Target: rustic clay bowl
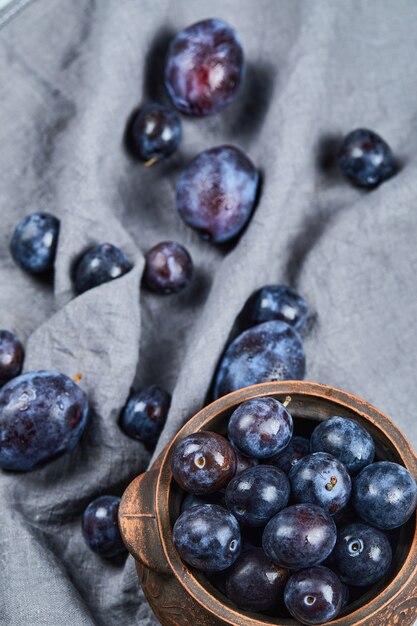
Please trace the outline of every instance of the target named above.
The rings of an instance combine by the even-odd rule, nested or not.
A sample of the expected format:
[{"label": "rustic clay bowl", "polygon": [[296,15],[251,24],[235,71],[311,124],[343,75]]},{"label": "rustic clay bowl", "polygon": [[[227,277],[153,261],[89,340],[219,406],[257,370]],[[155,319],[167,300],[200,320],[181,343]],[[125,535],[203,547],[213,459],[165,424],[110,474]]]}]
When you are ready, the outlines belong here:
[{"label": "rustic clay bowl", "polygon": [[[363,424],[374,437],[378,458],[402,463],[417,480],[417,459],[406,439],[389,419],[369,404],[345,392],[315,383],[290,381],[266,383],[242,389],[217,400],[202,410],[187,422],[149,470],[135,479],[124,493],[120,507],[119,522],[126,546],[135,559],[139,581],[149,604],[163,626],[291,626],[299,623],[289,618],[275,618],[241,611],[211,585],[203,575],[182,562],[172,542],[172,526],[178,516],[184,494],[173,481],[170,466],[172,450],[176,443],[191,433],[202,430],[225,432],[230,413],[243,401],[259,396],[272,396],[282,401],[288,394],[292,398],[290,409],[295,418],[296,434],[310,434],[316,423],[335,415],[351,417]],[[393,532],[391,538],[394,542],[394,557],[392,566],[386,577],[360,597],[353,600],[336,620],[329,623],[339,626],[410,626],[417,620],[417,529],[415,514],[405,526]]]}]

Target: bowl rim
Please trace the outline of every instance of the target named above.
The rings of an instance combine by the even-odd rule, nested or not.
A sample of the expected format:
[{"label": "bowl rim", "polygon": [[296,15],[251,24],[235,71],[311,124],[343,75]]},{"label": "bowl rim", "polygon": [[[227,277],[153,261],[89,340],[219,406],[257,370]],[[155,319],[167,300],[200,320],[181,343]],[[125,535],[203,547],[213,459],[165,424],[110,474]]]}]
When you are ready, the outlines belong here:
[{"label": "bowl rim", "polygon": [[[390,442],[404,465],[417,481],[417,458],[409,442],[396,425],[383,413],[362,399],[345,391],[319,383],[304,381],[274,381],[254,385],[237,390],[218,399],[207,405],[188,420],[171,440],[164,452],[156,482],[155,499],[157,513],[156,518],[163,551],[172,572],[186,591],[200,605],[214,616],[233,626],[291,626],[297,623],[293,619],[281,618],[272,618],[254,613],[243,613],[229,606],[213,595],[205,588],[181,559],[172,541],[172,534],[169,501],[173,478],[170,466],[170,459],[173,448],[179,440],[191,433],[203,430],[206,424],[221,414],[232,409],[247,400],[261,396],[283,396],[294,395],[315,397],[343,407],[360,415],[364,420],[372,423]],[[409,584],[411,580],[417,580],[417,517],[413,536],[407,556],[401,568],[388,586],[382,589],[374,598],[351,613],[339,617],[328,623],[343,626],[359,626],[386,608]]]}]

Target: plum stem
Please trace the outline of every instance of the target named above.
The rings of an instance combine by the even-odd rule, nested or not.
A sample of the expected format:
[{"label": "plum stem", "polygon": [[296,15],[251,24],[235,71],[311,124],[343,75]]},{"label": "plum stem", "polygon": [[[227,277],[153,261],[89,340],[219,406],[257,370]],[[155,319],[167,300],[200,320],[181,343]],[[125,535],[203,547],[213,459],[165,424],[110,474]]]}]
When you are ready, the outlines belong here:
[{"label": "plum stem", "polygon": [[144,167],[148,168],[149,167],[153,166],[155,164],[159,161],[159,157],[155,156],[144,162]]},{"label": "plum stem", "polygon": [[329,483],[326,484],[326,488],[329,492],[330,491],[336,486],[337,482],[337,478],[334,476],[333,475],[330,479]]},{"label": "plum stem", "polygon": [[289,404],[290,404],[292,400],[291,396],[288,395],[285,399],[283,403],[283,405],[286,409],[287,408]]},{"label": "plum stem", "polygon": [[74,383],[78,383],[83,377],[82,373],[78,372],[80,373],[78,373],[73,377],[73,381]]}]

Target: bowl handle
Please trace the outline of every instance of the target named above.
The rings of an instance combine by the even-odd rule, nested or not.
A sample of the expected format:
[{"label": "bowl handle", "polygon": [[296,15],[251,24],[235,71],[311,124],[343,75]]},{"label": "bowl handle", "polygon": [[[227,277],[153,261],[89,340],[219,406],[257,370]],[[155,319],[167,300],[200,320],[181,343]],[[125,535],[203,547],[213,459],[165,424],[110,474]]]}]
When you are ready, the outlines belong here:
[{"label": "bowl handle", "polygon": [[169,574],[170,570],[164,553],[157,525],[155,506],[155,487],[159,468],[153,468],[140,475],[132,481],[123,494],[119,509],[119,526],[123,540],[130,554],[138,561],[146,567],[160,574]]}]

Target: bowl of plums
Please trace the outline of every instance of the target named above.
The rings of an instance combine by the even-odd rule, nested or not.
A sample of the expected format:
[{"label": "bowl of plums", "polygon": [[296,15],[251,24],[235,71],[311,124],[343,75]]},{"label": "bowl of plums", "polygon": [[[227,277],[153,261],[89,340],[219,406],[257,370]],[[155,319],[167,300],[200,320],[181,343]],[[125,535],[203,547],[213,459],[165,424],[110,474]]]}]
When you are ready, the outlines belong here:
[{"label": "bowl of plums", "polygon": [[415,510],[417,502],[417,459],[405,437],[385,415],[361,399],[340,390],[308,381],[267,382],[235,391],[206,406],[185,424],[148,471],[136,478],[125,491],[120,505],[119,522],[124,542],[135,559],[140,584],[160,623],[169,626],[337,624],[341,626],[413,625],[417,617],[417,531]]}]

